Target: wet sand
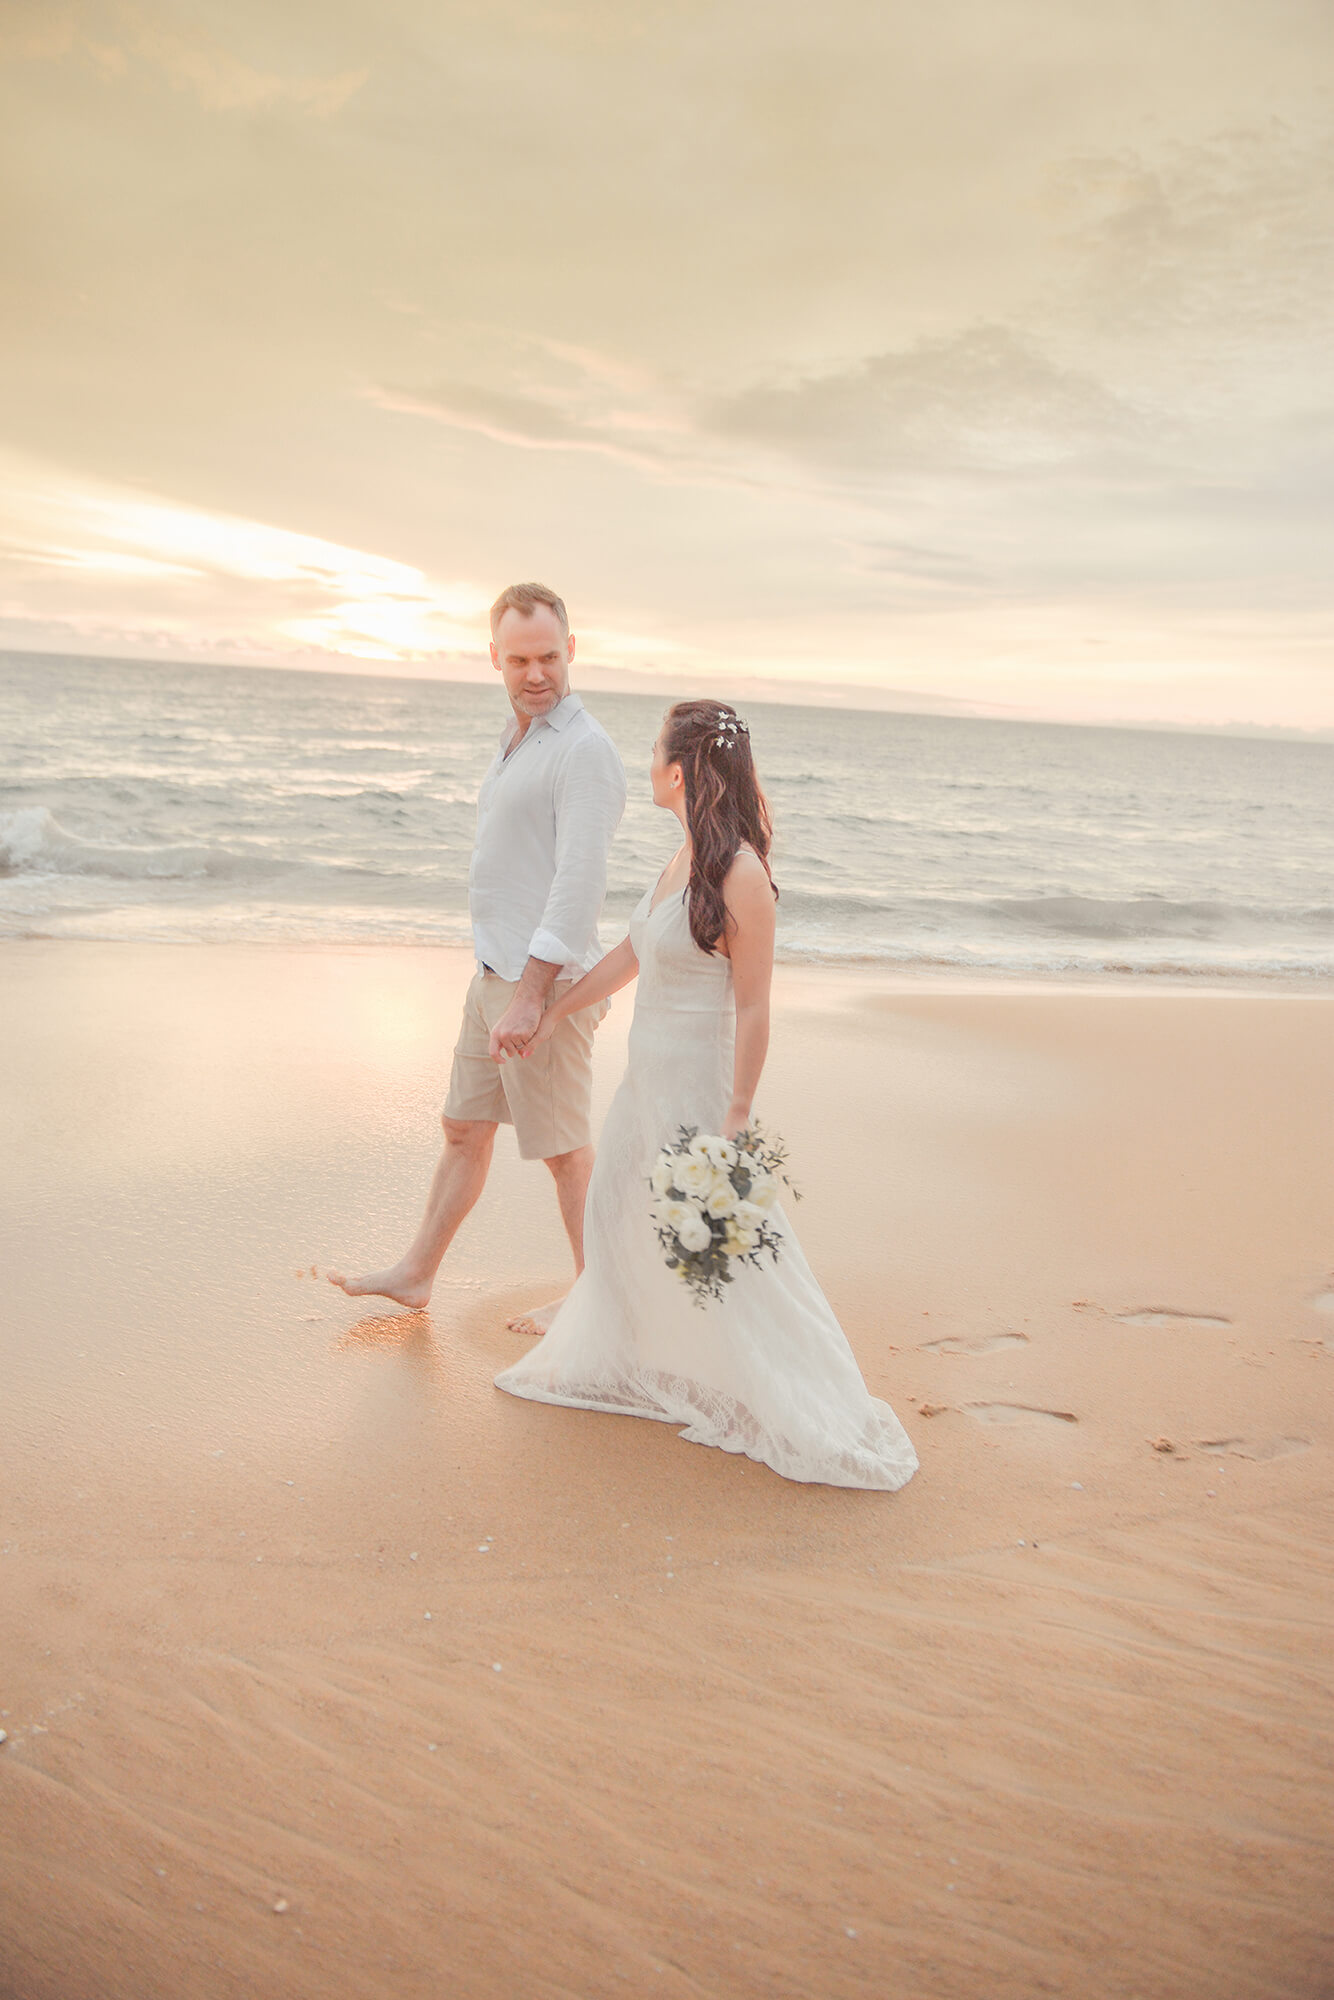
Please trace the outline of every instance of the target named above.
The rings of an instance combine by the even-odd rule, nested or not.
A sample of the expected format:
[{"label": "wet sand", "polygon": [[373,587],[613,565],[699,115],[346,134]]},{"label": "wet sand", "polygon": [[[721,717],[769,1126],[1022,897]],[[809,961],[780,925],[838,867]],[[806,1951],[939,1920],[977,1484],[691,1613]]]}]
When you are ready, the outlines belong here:
[{"label": "wet sand", "polygon": [[[761,1467],[681,1443],[668,1427],[516,1403],[490,1386],[518,1346],[505,1315],[560,1288],[565,1256],[552,1190],[502,1134],[489,1191],[454,1248],[428,1315],[361,1312],[323,1274],[383,1262],[416,1224],[468,961],[456,952],[30,944],[0,951],[0,1032],[8,1057],[0,1156],[4,1385],[0,1403],[0,1993],[8,2000],[436,2000],[436,1996],[724,1995],[1313,2000],[1334,1990],[1330,1853],[1334,1384],[1334,999],[1325,993],[900,984],[868,973],[782,971],[762,1113],[789,1140],[806,1197],[795,1217],[872,1388],[899,1409],[923,1467],[896,1497],[789,1486]],[[599,1106],[618,1080],[629,1008],[620,1002],[600,1033]]]}]

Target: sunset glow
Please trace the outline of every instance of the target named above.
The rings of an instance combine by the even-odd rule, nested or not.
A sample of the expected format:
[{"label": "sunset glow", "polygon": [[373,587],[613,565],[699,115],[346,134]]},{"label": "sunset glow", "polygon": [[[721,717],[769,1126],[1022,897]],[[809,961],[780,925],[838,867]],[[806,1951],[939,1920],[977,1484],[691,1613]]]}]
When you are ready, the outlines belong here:
[{"label": "sunset glow", "polygon": [[657,685],[752,685],[795,695],[1099,719],[1334,728],[1329,569],[1334,140],[1325,85],[1332,17],[1316,0],[1072,10],[966,0],[934,16],[836,4],[789,19],[748,0],[719,10],[512,7],[444,19],[419,0],[389,17],[359,0],[328,22],[291,9],[24,3],[0,26],[0,105],[15,154],[33,165],[8,248],[8,363],[0,389],[0,646],[449,673],[485,671],[485,606],[507,580],[541,575],[565,593],[588,673]]}]

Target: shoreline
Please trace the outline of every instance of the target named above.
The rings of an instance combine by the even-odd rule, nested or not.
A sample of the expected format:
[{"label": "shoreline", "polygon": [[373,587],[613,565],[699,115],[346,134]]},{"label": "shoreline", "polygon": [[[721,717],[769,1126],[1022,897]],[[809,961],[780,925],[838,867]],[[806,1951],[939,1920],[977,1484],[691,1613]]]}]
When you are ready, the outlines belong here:
[{"label": "shoreline", "polygon": [[[1010,968],[943,961],[894,960],[866,957],[816,957],[781,951],[774,956],[777,977],[843,978],[866,986],[877,982],[890,991],[972,992],[981,990],[1079,993],[1093,991],[1113,993],[1153,992],[1334,995],[1334,971],[1160,968]],[[42,948],[133,951],[144,950],[291,953],[299,955],[401,953],[435,954],[458,962],[475,963],[471,948],[463,943],[399,939],[177,938],[89,937],[35,933],[0,937],[0,951]]]}]

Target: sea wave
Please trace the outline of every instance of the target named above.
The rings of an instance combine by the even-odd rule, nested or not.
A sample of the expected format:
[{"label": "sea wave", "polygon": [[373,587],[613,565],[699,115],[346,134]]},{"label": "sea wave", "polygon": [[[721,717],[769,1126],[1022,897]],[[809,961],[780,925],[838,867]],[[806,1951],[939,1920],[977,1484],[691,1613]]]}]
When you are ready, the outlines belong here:
[{"label": "sea wave", "polygon": [[904,943],[860,949],[829,940],[784,939],[779,940],[775,955],[779,963],[857,967],[880,971],[1041,978],[1165,979],[1228,983],[1253,979],[1334,981],[1334,958],[1245,951],[1229,957],[1206,951],[1195,958],[1150,951],[1137,956],[1108,950],[1064,951],[1016,944],[1012,949],[962,940],[915,949]]},{"label": "sea wave", "polygon": [[1150,895],[1126,898],[1059,893],[1022,897],[914,897],[892,892],[877,894],[784,888],[779,911],[806,925],[824,925],[851,930],[870,924],[880,931],[969,934],[979,930],[1113,942],[1155,938],[1204,940],[1241,930],[1280,934],[1296,931],[1334,936],[1334,906],[1319,904],[1262,906],[1216,900],[1185,901]]},{"label": "sea wave", "polygon": [[280,872],[284,864],[272,857],[239,854],[226,848],[191,845],[136,845],[86,840],[65,830],[46,806],[28,806],[0,815],[0,877],[23,875],[64,876],[96,876],[131,882],[183,880],[245,880]]},{"label": "sea wave", "polygon": [[996,898],[979,905],[981,912],[1024,929],[1109,940],[1153,937],[1210,936],[1232,926],[1258,927],[1272,932],[1296,928],[1334,931],[1334,908],[1327,906],[1288,907],[1233,904],[1220,901],[1176,901],[1152,895],[1129,898],[1105,898],[1075,895],[1053,895],[1042,897]]}]

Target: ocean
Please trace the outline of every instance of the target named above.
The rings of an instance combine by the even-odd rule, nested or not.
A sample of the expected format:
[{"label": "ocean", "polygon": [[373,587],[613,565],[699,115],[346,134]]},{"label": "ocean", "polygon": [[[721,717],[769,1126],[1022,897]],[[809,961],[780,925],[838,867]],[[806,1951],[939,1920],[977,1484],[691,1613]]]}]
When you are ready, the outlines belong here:
[{"label": "ocean", "polygon": [[[1334,976],[1334,743],[872,712],[751,702],[736,689],[775,818],[780,958],[1029,974]],[[507,713],[499,686],[13,654],[0,656],[0,939],[468,943],[467,872],[477,789]],[[610,944],[674,847],[675,820],[651,806],[646,770],[664,699],[621,692],[585,697],[625,758],[631,798],[611,859],[602,938]]]}]

